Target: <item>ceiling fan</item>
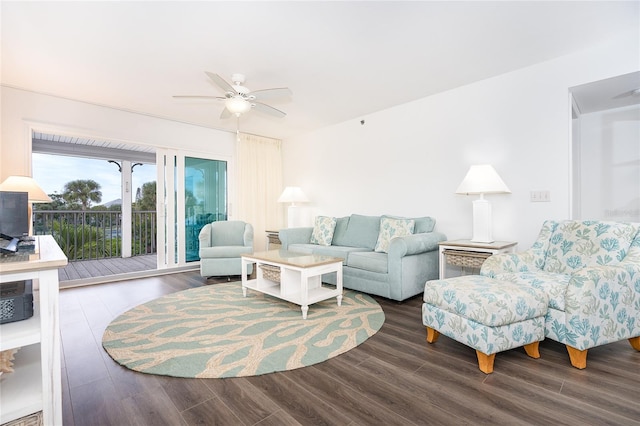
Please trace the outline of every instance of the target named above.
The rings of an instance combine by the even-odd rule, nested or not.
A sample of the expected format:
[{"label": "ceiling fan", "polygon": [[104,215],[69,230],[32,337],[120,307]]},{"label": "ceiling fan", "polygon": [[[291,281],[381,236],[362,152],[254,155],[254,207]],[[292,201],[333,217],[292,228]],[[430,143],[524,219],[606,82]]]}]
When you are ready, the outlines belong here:
[{"label": "ceiling fan", "polygon": [[245,75],[237,73],[232,75],[232,85],[217,74],[205,71],[205,74],[220,88],[224,91],[224,96],[184,95],[177,95],[172,97],[177,98],[206,99],[215,99],[224,101],[225,107],[219,117],[223,119],[228,118],[234,115],[238,117],[242,114],[254,109],[280,118],[284,117],[286,113],[273,107],[261,102],[260,100],[279,97],[291,96],[292,92],[288,87],[264,89],[252,91],[243,85],[245,81]]}]

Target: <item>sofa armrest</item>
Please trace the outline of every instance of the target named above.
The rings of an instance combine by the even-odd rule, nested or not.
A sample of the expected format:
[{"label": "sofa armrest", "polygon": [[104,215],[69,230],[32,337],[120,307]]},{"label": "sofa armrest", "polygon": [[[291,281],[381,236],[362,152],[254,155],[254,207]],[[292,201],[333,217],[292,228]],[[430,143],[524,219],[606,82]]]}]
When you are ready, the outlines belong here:
[{"label": "sofa armrest", "polygon": [[288,228],[279,230],[279,238],[282,244],[282,249],[288,249],[289,245],[299,243],[309,243],[310,241],[313,230],[313,227],[301,227],[299,228]]},{"label": "sofa armrest", "polygon": [[394,258],[400,258],[406,256],[438,250],[439,242],[446,240],[446,236],[439,232],[430,232],[426,233],[414,234],[402,237],[398,237],[391,239],[388,252],[389,259]]},{"label": "sofa armrest", "polygon": [[482,265],[480,272],[480,275],[486,276],[494,278],[498,275],[504,273],[529,272],[537,271],[542,269],[543,265],[538,263],[536,260],[537,257],[531,249],[516,253],[504,253],[494,254],[486,259]]}]

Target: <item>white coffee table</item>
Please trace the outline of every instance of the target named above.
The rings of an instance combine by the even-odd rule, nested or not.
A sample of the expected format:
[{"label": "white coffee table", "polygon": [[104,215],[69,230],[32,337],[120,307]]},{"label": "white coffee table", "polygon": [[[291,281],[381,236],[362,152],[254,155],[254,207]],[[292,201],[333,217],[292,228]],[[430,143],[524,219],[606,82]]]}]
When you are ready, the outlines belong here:
[{"label": "white coffee table", "polygon": [[[338,306],[341,306],[343,290],[342,273],[342,259],[328,256],[296,253],[284,250],[274,250],[254,253],[250,255],[242,255],[242,286],[243,294],[246,298],[247,289],[252,289],[301,306],[302,316],[306,320],[309,305],[325,300],[336,297]],[[322,287],[322,274],[337,272],[336,288]],[[280,272],[280,278],[266,277],[262,265],[279,268]],[[256,264],[256,279],[247,280],[247,268],[252,262]]]}]

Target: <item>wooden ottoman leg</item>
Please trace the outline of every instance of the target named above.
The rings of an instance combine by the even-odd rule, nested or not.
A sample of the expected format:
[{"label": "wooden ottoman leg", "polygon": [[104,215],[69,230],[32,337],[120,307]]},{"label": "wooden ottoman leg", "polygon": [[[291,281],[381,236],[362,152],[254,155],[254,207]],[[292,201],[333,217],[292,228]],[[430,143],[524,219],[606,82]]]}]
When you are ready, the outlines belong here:
[{"label": "wooden ottoman leg", "polygon": [[440,334],[439,332],[432,328],[428,327],[426,327],[427,333],[427,342],[431,343],[435,343],[437,341]]},{"label": "wooden ottoman leg", "polygon": [[628,340],[631,345],[635,350],[640,351],[640,336],[636,337],[630,338]]},{"label": "wooden ottoman leg", "polygon": [[525,352],[526,350],[527,355],[533,358],[540,358],[539,347],[539,341],[535,341],[537,342],[534,342],[524,346]]},{"label": "wooden ottoman leg", "polygon": [[571,363],[575,368],[582,369],[586,368],[587,350],[579,350],[568,345],[566,345],[567,350],[570,358]]},{"label": "wooden ottoman leg", "polygon": [[478,361],[479,369],[486,374],[489,374],[493,372],[494,361],[496,353],[488,355],[478,350],[476,350]]}]

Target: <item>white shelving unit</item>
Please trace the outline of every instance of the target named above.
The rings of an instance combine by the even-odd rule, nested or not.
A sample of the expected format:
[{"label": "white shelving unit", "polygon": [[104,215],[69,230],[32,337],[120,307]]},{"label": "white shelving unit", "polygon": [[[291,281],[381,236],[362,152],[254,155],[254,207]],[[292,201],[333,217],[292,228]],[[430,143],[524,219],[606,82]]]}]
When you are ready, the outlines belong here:
[{"label": "white shelving unit", "polygon": [[0,325],[0,351],[19,348],[14,361],[14,372],[1,374],[0,379],[0,425],[41,411],[44,425],[62,425],[61,371],[59,317],[58,304],[59,294],[58,268],[67,264],[67,258],[51,236],[37,236],[36,241],[36,251],[23,261],[0,262],[0,283],[5,283],[32,279],[34,294],[34,315],[29,319]]}]

